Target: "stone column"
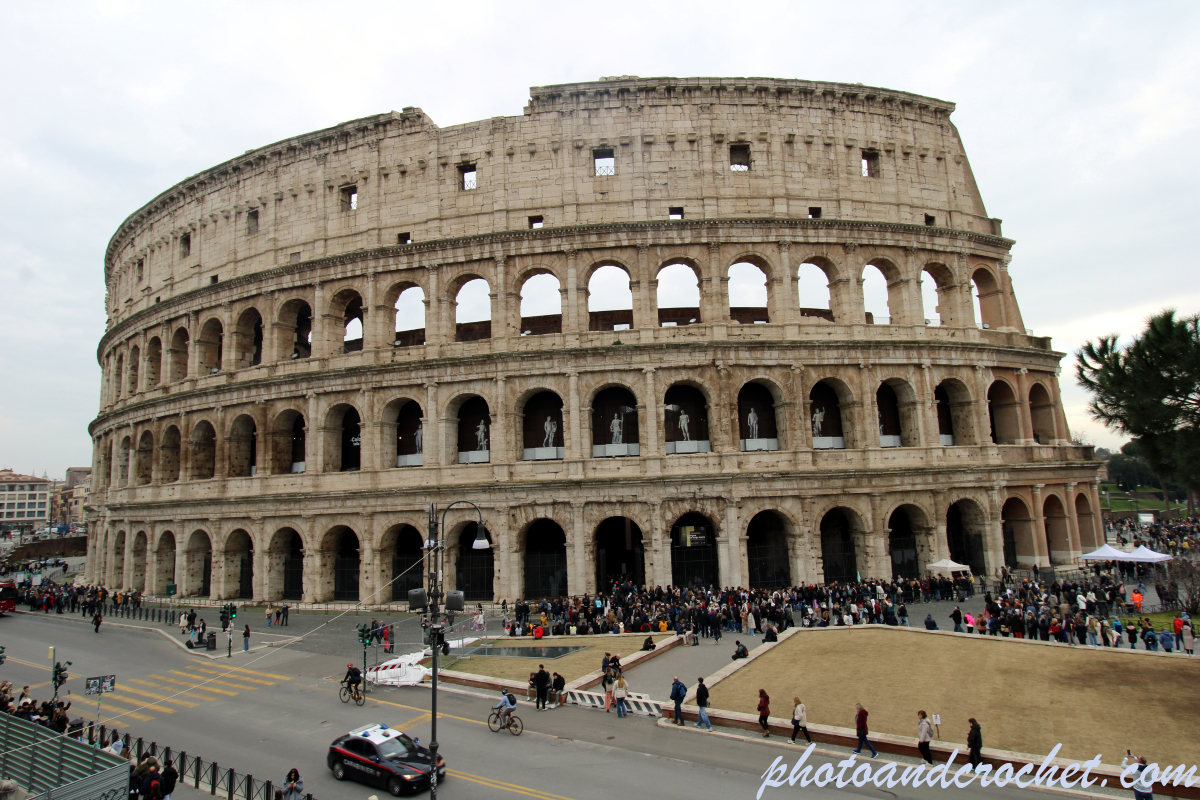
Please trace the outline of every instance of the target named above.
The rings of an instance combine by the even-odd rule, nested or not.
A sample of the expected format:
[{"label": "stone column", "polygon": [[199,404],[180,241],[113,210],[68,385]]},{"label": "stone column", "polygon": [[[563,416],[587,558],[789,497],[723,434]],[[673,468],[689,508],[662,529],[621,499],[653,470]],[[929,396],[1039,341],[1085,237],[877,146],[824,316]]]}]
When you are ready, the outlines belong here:
[{"label": "stone column", "polygon": [[1033,506],[1032,535],[1035,559],[1039,567],[1050,566],[1048,533],[1043,512],[1043,505],[1042,490],[1045,485],[1040,483],[1032,485],[1031,490]]},{"label": "stone column", "polygon": [[1082,546],[1075,501],[1075,491],[1077,482],[1065,482],[1065,495],[1064,512],[1067,518],[1070,547],[1070,557],[1072,561],[1082,553]]},{"label": "stone column", "polygon": [[254,601],[264,601],[267,596],[268,581],[267,576],[270,566],[268,550],[269,544],[269,535],[264,529],[264,521],[260,516],[251,520],[250,532],[253,543],[252,563],[253,565],[252,594]]},{"label": "stone column", "polygon": [[656,368],[651,367],[642,369],[645,375],[645,398],[641,405],[644,410],[639,426],[642,432],[642,458],[653,457],[658,458],[661,454],[661,449],[659,441],[659,418],[661,406],[657,393],[655,377]]},{"label": "stone column", "polygon": [[313,282],[314,289],[311,325],[311,358],[324,358],[329,356],[331,351],[330,343],[326,340],[330,338],[326,316],[327,300],[320,280]]},{"label": "stone column", "polygon": [[633,329],[640,330],[657,327],[657,313],[655,299],[648,293],[652,291],[651,284],[656,282],[652,281],[648,273],[650,268],[647,247],[640,244],[637,248],[637,262],[635,267],[636,273],[630,276],[630,286],[633,303]]},{"label": "stone column", "polygon": [[[491,324],[492,338],[499,349],[503,350],[507,349],[507,341],[512,334],[513,321],[512,316],[513,296],[507,287],[507,279],[506,258],[503,254],[495,257],[495,279],[493,283],[493,291],[490,295],[492,300],[491,311]],[[515,314],[519,316],[519,307]]]},{"label": "stone column", "polygon": [[188,334],[189,338],[188,345],[188,377],[194,380],[199,378],[199,348],[198,339],[200,335],[199,324],[199,312],[193,311],[188,314]]},{"label": "stone column", "polygon": [[446,307],[446,301],[441,296],[441,290],[439,286],[439,273],[440,265],[426,266],[427,272],[427,293],[423,302],[426,308],[425,319],[425,336],[427,345],[439,345],[446,342],[443,318]]},{"label": "stone column", "polygon": [[708,245],[708,261],[706,274],[698,276],[699,281],[701,322],[710,324],[730,320],[728,293],[728,275],[721,271],[720,244],[711,241]]},{"label": "stone column", "polygon": [[580,309],[580,296],[577,271],[578,253],[575,249],[569,249],[565,251],[566,261],[566,287],[560,287],[562,318],[562,330],[564,334],[577,334],[588,330],[586,309]]},{"label": "stone column", "polygon": [[1031,411],[1028,400],[1029,396],[1029,389],[1028,370],[1023,367],[1016,370],[1014,376],[1017,387],[1017,395],[1015,405],[1019,423],[1021,437],[1017,442],[1021,444],[1034,444],[1034,435],[1031,416]]},{"label": "stone column", "polygon": [[566,449],[566,456],[568,460],[578,459],[582,458],[582,427],[585,423],[580,406],[578,378],[578,372],[572,371],[567,373],[568,381],[567,416],[565,423],[567,428]]},{"label": "stone column", "polygon": [[318,421],[319,407],[316,392],[309,392],[307,396],[305,458],[305,473],[324,472],[325,444],[324,440],[325,426],[323,420]]},{"label": "stone column", "polygon": [[673,572],[669,531],[664,537],[661,518],[661,507],[658,501],[649,501],[647,523],[650,529],[643,531],[645,541],[649,546],[645,548],[645,555],[652,560],[646,565],[648,585],[656,586],[666,586],[672,583]]},{"label": "stone column", "polygon": [[777,243],[778,251],[778,273],[769,277],[768,310],[771,322],[790,324],[797,323],[799,319],[798,290],[798,277],[790,263],[790,240],[781,240]]},{"label": "stone column", "polygon": [[494,406],[491,410],[492,427],[489,433],[490,439],[489,443],[491,463],[511,463],[514,459],[511,454],[513,444],[510,440],[514,413],[507,400],[505,386],[505,375],[498,375],[495,379]]},{"label": "stone column", "polygon": [[572,499],[570,503],[571,523],[572,528],[567,543],[567,551],[569,568],[568,575],[568,595],[592,594],[595,590],[595,569],[588,570],[587,555],[590,536],[586,528],[584,503],[578,499]]},{"label": "stone column", "polygon": [[422,460],[425,467],[434,467],[444,465],[445,461],[444,421],[439,404],[438,391],[438,385],[436,381],[423,384],[426,391],[426,398],[423,410],[422,427],[423,431],[422,454]]},{"label": "stone column", "polygon": [[[369,604],[375,604],[386,601],[377,595],[380,586],[378,563],[378,555],[375,545],[375,532],[374,519],[370,514],[362,515],[360,526],[356,531],[359,537],[359,545],[360,567],[359,571],[360,601]],[[387,598],[390,602],[390,592]]]}]

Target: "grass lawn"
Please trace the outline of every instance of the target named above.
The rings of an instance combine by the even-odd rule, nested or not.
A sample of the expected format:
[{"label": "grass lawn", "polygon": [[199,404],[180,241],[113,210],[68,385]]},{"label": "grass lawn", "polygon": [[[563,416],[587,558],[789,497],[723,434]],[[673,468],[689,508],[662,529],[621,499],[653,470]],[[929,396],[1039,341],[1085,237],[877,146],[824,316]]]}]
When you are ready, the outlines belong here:
[{"label": "grass lawn", "polygon": [[[809,722],[853,728],[855,702],[869,709],[870,730],[915,738],[918,709],[942,716],[941,739],[955,743],[965,743],[970,716],[981,724],[984,746],[1036,754],[1047,754],[1055,744],[1062,743],[1061,756],[1084,760],[1101,753],[1105,764],[1117,764],[1127,748],[1161,763],[1195,763],[1200,731],[1200,695],[1193,690],[1200,679],[1200,660],[1122,654],[1099,649],[1028,645],[993,637],[962,638],[882,629],[799,633],[714,686],[710,702],[714,708],[754,714],[760,687],[771,696],[772,716],[788,718],[794,694],[806,703]],[[1154,723],[1125,725],[1122,721],[1136,707],[1136,718]]]},{"label": "grass lawn", "polygon": [[[645,636],[593,636],[558,637],[535,640],[530,637],[508,637],[492,640],[492,646],[522,648],[564,646],[582,646],[587,648],[556,659],[540,657],[482,656],[457,656],[439,662],[442,668],[498,678],[526,682],[531,672],[537,672],[538,664],[543,664],[548,672],[562,674],[568,683],[600,668],[605,652],[621,655],[622,661],[628,661],[629,657],[639,651]],[[654,634],[654,641],[659,642],[671,638],[672,634]]]}]

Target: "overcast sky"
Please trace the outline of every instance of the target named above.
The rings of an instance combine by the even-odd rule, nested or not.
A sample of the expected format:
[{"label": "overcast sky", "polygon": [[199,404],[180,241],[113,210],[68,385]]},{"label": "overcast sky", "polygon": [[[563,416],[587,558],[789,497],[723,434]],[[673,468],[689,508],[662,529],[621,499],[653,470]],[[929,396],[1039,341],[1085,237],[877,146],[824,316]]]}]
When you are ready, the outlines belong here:
[{"label": "overcast sky", "polygon": [[[94,351],[104,328],[102,262],[106,243],[125,216],[180,179],[260,145],[369,114],[418,105],[440,126],[523,112],[530,86],[593,80],[605,75],[754,76],[860,82],[949,100],[989,214],[1004,219],[1004,235],[1017,240],[1010,269],[1026,324],[1066,353],[1101,333],[1135,334],[1146,316],[1166,306],[1200,312],[1200,281],[1187,242],[1196,234],[1200,98],[1200,5],[1193,3],[927,3],[923,4],[755,3],[302,3],[213,2],[189,4],[109,1],[6,4],[0,15],[0,452],[0,466],[61,478],[67,466],[91,464],[87,425],[96,412],[100,377]],[[1064,360],[1064,402],[1072,428],[1109,447],[1120,440],[1089,420],[1068,360]]]}]

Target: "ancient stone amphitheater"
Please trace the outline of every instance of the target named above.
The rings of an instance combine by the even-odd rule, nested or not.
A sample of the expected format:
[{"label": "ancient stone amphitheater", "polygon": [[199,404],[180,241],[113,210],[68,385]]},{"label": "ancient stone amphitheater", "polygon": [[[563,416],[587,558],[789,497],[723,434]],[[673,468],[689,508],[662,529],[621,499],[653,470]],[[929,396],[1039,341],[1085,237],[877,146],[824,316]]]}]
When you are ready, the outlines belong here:
[{"label": "ancient stone amphitheater", "polygon": [[[771,586],[923,573],[926,564],[947,556],[991,575],[1002,565],[1065,565],[1099,541],[1097,462],[1071,441],[1059,396],[1059,352],[1024,328],[1008,270],[1011,241],[986,211],[947,102],[886,89],[794,80],[624,77],[534,89],[523,114],[440,128],[418,108],[366,117],[247,152],[165,190],[122,223],[105,254],[108,326],[97,351],[104,372],[99,413],[90,428],[96,452],[88,577],[111,587],[224,598],[389,602],[417,584],[429,504],[465,499],[481,506],[489,547],[476,547],[475,510],[457,505],[448,516],[445,582],[475,600],[592,593],[620,574],[650,584]],[[887,305],[870,313],[863,291],[874,279]]]}]

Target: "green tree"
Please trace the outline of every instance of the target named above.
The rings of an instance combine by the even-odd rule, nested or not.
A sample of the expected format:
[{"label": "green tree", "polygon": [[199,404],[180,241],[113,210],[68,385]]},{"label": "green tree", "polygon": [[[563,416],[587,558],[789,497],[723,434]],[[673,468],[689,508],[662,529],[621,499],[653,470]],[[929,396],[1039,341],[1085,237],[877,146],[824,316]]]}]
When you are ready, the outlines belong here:
[{"label": "green tree", "polygon": [[1144,331],[1125,347],[1120,347],[1116,333],[1084,344],[1076,359],[1077,382],[1093,394],[1089,409],[1092,416],[1110,428],[1134,437],[1137,442],[1136,454],[1145,459],[1158,477],[1172,476],[1192,493],[1200,489],[1200,318],[1194,316],[1179,318],[1172,309],[1150,318]]}]

